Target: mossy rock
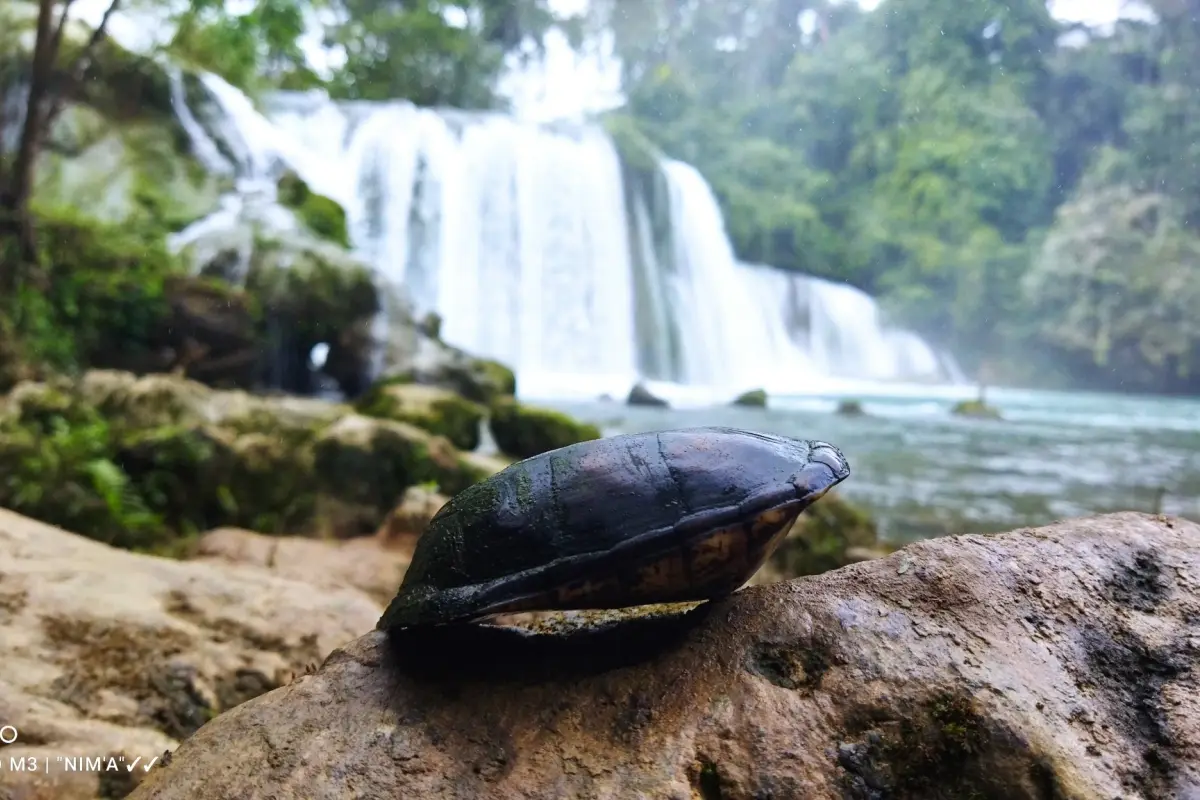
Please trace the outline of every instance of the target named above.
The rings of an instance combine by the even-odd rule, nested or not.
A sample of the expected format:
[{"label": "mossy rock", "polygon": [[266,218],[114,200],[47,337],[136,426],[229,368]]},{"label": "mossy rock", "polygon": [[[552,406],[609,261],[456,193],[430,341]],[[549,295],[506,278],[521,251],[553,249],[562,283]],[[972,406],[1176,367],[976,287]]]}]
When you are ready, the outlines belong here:
[{"label": "mossy rock", "polygon": [[654,395],[643,383],[637,383],[631,389],[626,401],[627,405],[636,406],[659,407],[665,408],[670,406],[666,400]]},{"label": "mossy rock", "polygon": [[736,406],[755,407],[759,407],[766,408],[768,401],[768,397],[766,391],[762,389],[755,389],[743,393],[733,400],[732,404]]},{"label": "mossy rock", "polygon": [[991,406],[984,401],[979,399],[958,401],[951,409],[951,415],[980,419],[1001,420],[1003,418],[999,410]]},{"label": "mossy rock", "polygon": [[576,443],[601,438],[601,431],[594,425],[577,421],[560,412],[521,404],[510,397],[496,402],[491,406],[490,429],[500,450],[504,453],[519,458],[526,458]]},{"label": "mossy rock", "polygon": [[857,417],[861,416],[865,416],[865,411],[861,402],[857,400],[849,399],[844,399],[838,403],[835,413],[841,416]]},{"label": "mossy rock", "polygon": [[314,474],[320,488],[318,515],[323,530],[336,536],[366,535],[375,531],[409,486],[428,483],[450,496],[479,480],[482,471],[465,460],[445,438],[433,435],[410,424],[353,414],[342,418],[321,432],[313,444]]},{"label": "mossy rock", "polygon": [[888,549],[878,541],[876,522],[867,512],[833,493],[829,493],[808,508],[800,517],[781,545],[772,555],[770,561],[770,569],[782,579],[818,574],[844,566],[857,560],[856,551],[877,551],[881,554]]},{"label": "mossy rock", "polygon": [[[458,359],[448,359],[446,363],[421,375],[420,382],[444,387],[471,401],[487,405],[501,398],[516,395],[516,374],[504,364],[488,359],[465,357]],[[402,380],[406,378],[413,380],[413,373],[400,373],[397,377]]]},{"label": "mossy rock", "polygon": [[450,496],[494,473],[504,463],[456,449],[449,440],[407,423],[361,416],[345,405],[290,397],[261,397],[238,391],[218,391],[179,377],[162,375],[140,377],[116,371],[91,371],[81,379],[22,384],[0,400],[0,505],[109,544],[166,555],[181,555],[189,538],[214,527],[235,526],[267,533],[356,535],[373,533],[409,486],[427,484]]},{"label": "mossy rock", "polygon": [[347,334],[368,325],[381,309],[381,300],[371,269],[339,248],[305,237],[287,239],[276,235],[258,235],[255,240],[253,255],[245,283],[246,291],[262,310],[264,322],[262,334],[278,351],[277,360],[285,373],[284,388],[302,393],[310,390],[309,356],[314,345],[325,343],[336,349]]},{"label": "mossy rock", "polygon": [[350,247],[345,210],[335,200],[311,191],[307,184],[294,172],[288,171],[280,179],[277,185],[279,203],[294,211],[303,223],[311,232],[346,249]]},{"label": "mossy rock", "polygon": [[157,339],[171,310],[163,292],[166,280],[182,272],[182,264],[167,252],[161,232],[134,225],[100,224],[70,209],[37,207],[35,227],[45,285],[38,289],[26,285],[10,296],[0,296],[0,316],[21,322],[11,330],[27,356],[35,356],[46,371],[71,372],[92,366],[111,366],[113,361],[146,356],[159,346]]},{"label": "mossy rock", "polygon": [[461,397],[447,389],[410,383],[402,379],[377,383],[355,405],[360,414],[410,423],[432,433],[444,436],[458,449],[471,452],[478,447],[480,440],[480,426],[487,412],[484,406]]}]

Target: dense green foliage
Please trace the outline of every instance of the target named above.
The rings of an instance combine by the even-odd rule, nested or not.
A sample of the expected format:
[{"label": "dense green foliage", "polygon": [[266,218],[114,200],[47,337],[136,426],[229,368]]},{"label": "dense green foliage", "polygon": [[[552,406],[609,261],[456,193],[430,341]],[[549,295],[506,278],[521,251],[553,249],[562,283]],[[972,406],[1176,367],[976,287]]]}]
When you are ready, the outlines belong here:
[{"label": "dense green foliage", "polygon": [[[714,187],[740,258],[846,281],[880,296],[898,320],[952,346],[968,367],[983,368],[984,379],[1170,391],[1200,391],[1200,334],[1180,315],[1200,279],[1194,224],[1200,220],[1200,82],[1200,3],[1152,1],[1158,22],[1121,21],[1110,34],[1067,27],[1050,16],[1044,1],[886,0],[874,11],[818,0],[600,0],[593,4],[598,22],[614,31],[628,102],[607,121],[628,159],[641,165],[648,144],[697,166]],[[1155,217],[1140,224],[1138,209],[1150,207]]]},{"label": "dense green foliage", "polygon": [[[111,365],[118,354],[132,359],[154,346],[154,338],[168,312],[163,283],[179,271],[175,260],[167,253],[161,230],[151,226],[97,224],[73,210],[53,209],[42,212],[37,230],[44,271],[37,282],[23,284],[10,296],[0,298],[0,319],[8,332],[19,331],[23,358],[0,352],[0,389],[23,375],[16,372],[20,365],[34,363],[54,371],[73,370],[83,365]],[[12,240],[0,240],[0,261],[16,259]]]}]

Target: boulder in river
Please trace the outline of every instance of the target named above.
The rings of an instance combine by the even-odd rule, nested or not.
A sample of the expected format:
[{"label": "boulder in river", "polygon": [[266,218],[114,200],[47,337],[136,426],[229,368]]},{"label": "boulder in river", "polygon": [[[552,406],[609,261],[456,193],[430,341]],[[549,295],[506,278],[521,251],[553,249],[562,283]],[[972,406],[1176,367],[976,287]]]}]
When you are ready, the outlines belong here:
[{"label": "boulder in river", "polygon": [[993,536],[965,535],[915,543],[890,556],[807,578],[744,590],[687,612],[566,614],[533,630],[475,624],[368,634],[334,651],[317,672],[224,712],[190,737],[132,793],[136,800],[345,797],[482,798],[842,798],[1191,798],[1200,793],[1200,524],[1166,517],[1121,512]]},{"label": "boulder in river", "polygon": [[637,383],[631,388],[626,401],[627,405],[636,406],[663,407],[668,407],[669,403],[665,400],[652,393],[643,383]]}]

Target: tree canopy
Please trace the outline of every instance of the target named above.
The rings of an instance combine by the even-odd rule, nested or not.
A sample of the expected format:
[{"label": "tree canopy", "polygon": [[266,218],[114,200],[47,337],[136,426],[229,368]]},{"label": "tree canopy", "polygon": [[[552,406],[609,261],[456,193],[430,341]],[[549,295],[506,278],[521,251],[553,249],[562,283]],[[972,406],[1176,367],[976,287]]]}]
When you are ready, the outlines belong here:
[{"label": "tree canopy", "polygon": [[[1159,0],[1149,3],[1155,20],[1121,20],[1107,33],[1055,20],[1043,0],[885,0],[874,10],[821,0],[603,0],[593,4],[594,24],[613,30],[628,101],[609,123],[628,134],[632,129],[670,156],[693,162],[714,185],[740,258],[849,282],[879,295],[896,319],[950,345],[970,368],[986,364],[1006,379],[1029,383],[1200,391],[1200,335],[1178,316],[1185,286],[1200,284],[1194,227],[1200,220],[1200,0]],[[1103,309],[1126,305],[1121,321],[1101,324]]]}]

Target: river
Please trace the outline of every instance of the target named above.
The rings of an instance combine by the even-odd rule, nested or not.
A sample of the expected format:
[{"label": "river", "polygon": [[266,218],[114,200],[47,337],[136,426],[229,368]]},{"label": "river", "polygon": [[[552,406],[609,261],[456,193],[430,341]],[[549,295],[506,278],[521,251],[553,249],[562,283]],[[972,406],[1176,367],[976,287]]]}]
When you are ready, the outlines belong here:
[{"label": "river", "polygon": [[894,394],[880,388],[862,399],[866,417],[846,417],[834,413],[839,397],[772,397],[770,408],[703,406],[670,408],[632,407],[613,401],[535,401],[600,425],[606,434],[702,425],[728,425],[799,437],[825,439],[841,447],[851,463],[852,474],[840,491],[876,514],[882,538],[897,542],[963,532],[994,532],[1049,523],[1057,519],[1118,510],[1159,511],[1200,520],[1200,400],[996,389],[988,392],[988,402],[1002,411],[1004,421],[957,418],[948,412],[961,392],[907,386]]}]

